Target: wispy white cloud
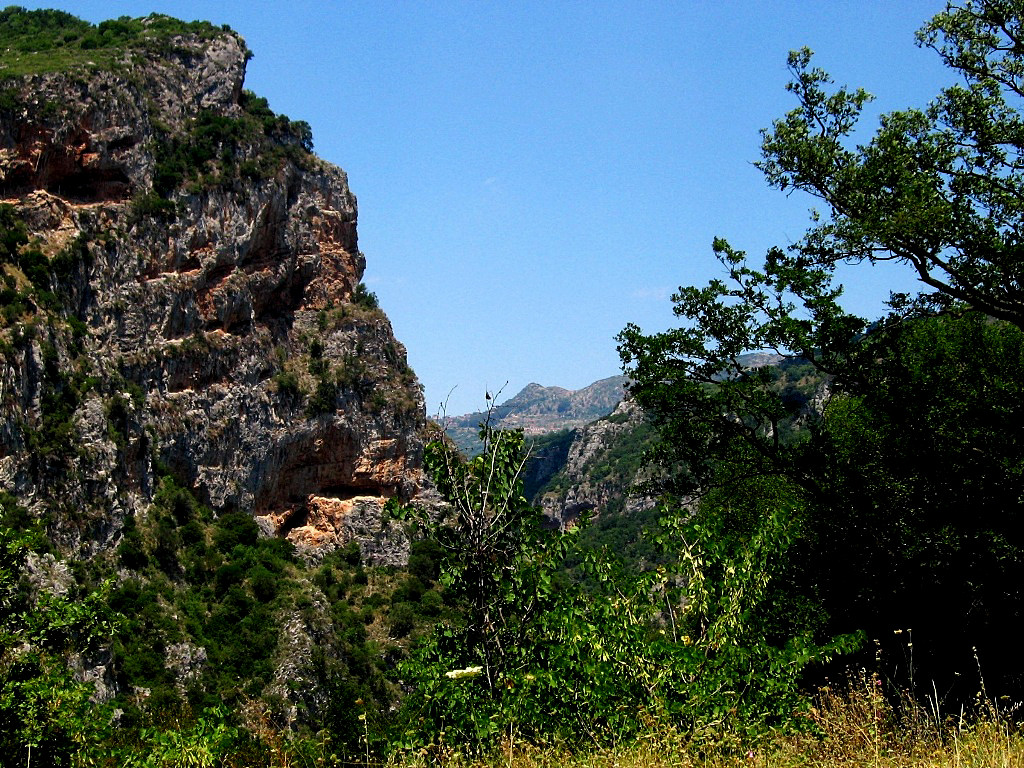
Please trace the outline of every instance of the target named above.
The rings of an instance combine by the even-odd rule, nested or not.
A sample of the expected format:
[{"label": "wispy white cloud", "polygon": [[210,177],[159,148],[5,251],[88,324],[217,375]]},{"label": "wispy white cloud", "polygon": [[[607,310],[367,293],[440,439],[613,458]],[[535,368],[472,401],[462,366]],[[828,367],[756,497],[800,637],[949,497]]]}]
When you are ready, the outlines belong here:
[{"label": "wispy white cloud", "polygon": [[656,287],[648,287],[635,289],[630,293],[630,297],[637,300],[646,301],[668,301],[676,289],[662,285]]}]

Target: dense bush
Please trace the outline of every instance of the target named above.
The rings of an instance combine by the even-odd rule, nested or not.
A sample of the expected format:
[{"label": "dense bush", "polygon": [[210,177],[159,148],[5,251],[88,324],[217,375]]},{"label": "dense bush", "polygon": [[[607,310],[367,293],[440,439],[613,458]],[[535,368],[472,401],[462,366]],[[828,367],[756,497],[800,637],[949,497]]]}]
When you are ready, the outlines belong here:
[{"label": "dense bush", "polygon": [[94,25],[65,12],[56,10],[30,10],[17,6],[9,6],[0,12],[0,48],[17,50],[24,53],[46,51],[58,48],[80,48],[86,50],[130,47],[148,40],[154,41],[184,34],[195,34],[204,39],[230,31],[229,27],[217,27],[205,21],[185,22],[160,14],[153,14],[144,18],[132,18],[125,16]]},{"label": "dense bush", "polygon": [[[402,668],[403,679],[412,684],[391,742],[401,749],[442,749],[445,743],[467,751],[488,751],[512,727],[520,738],[540,744],[555,739],[571,743],[594,738],[613,740],[634,736],[645,717],[658,717],[677,696],[686,661],[679,652],[684,647],[659,632],[657,599],[662,595],[654,574],[626,574],[605,554],[580,551],[578,534],[541,531],[539,511],[529,506],[522,495],[520,476],[524,459],[522,433],[493,431],[485,427],[481,435],[485,452],[467,462],[445,441],[432,441],[426,457],[439,489],[453,507],[453,519],[433,532],[442,555],[438,567],[444,602],[458,610],[449,620],[440,622]],[[571,554],[594,586],[590,591],[568,580],[564,567]],[[423,547],[418,567],[425,574],[433,570],[434,547]],[[410,575],[395,596],[396,600],[411,599],[419,587]],[[421,595],[420,612],[432,612],[431,602]]]},{"label": "dense bush", "polygon": [[[61,596],[44,591],[34,595],[25,588],[26,560],[34,538],[0,525],[0,766],[19,766],[32,764],[67,765],[82,755],[98,755],[108,734],[107,722],[111,712],[108,706],[98,706],[91,701],[93,686],[75,679],[69,666],[71,654],[80,654],[84,659],[96,658],[103,644],[115,633],[118,623],[109,601],[110,582],[98,590],[78,595]],[[6,518],[26,517],[6,496],[2,500]]]}]

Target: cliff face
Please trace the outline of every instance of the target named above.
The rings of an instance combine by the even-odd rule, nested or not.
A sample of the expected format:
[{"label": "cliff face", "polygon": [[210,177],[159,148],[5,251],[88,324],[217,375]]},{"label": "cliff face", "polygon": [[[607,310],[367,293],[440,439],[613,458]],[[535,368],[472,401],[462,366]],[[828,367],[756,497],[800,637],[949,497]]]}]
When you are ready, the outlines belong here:
[{"label": "cliff face", "polygon": [[248,53],[240,37],[223,31],[215,35],[183,34],[121,51],[112,64],[4,78],[0,114],[0,191],[6,240],[13,243],[1,265],[6,289],[0,329],[0,484],[38,515],[47,517],[62,549],[87,553],[117,544],[125,517],[145,514],[161,475],[170,475],[217,511],[244,510],[256,515],[266,533],[287,536],[312,556],[357,537],[371,561],[401,560],[405,553],[379,512],[386,498],[415,496],[420,486],[420,428],[425,417],[420,388],[385,316],[358,286],[365,266],[356,235],[357,206],[343,172],[311,155],[307,126],[276,115],[242,87]]},{"label": "cliff face", "polygon": [[646,443],[650,438],[650,428],[640,407],[631,399],[623,399],[610,415],[575,430],[566,451],[564,463],[545,485],[535,500],[552,526],[563,528],[573,524],[581,515],[586,514],[596,519],[609,514],[630,516],[654,507],[654,500],[638,491],[634,486],[643,481],[641,462]]}]

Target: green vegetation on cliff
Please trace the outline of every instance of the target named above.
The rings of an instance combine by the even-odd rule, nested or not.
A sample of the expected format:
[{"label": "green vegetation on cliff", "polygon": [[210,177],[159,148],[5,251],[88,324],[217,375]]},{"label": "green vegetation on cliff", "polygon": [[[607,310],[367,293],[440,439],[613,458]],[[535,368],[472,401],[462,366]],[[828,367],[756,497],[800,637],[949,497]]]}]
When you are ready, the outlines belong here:
[{"label": "green vegetation on cliff", "polygon": [[122,17],[95,25],[60,10],[27,10],[18,6],[9,6],[0,12],[0,77],[71,71],[81,68],[111,67],[122,63],[121,58],[127,49],[147,50],[157,55],[172,48],[174,36],[187,34],[207,39],[232,31],[228,26],[217,27],[205,21],[185,22],[160,13],[143,18]]},{"label": "green vegetation on cliff", "polygon": [[[286,160],[304,168],[309,162],[313,146],[311,129],[306,121],[292,121],[286,116],[273,113],[265,99],[244,90],[241,96],[242,117],[223,116],[210,110],[202,110],[185,135],[179,136],[159,127],[153,185],[155,195],[164,198],[183,185],[193,194],[214,186],[231,187],[240,180],[272,178]],[[136,204],[142,206],[159,204],[150,199]]]}]

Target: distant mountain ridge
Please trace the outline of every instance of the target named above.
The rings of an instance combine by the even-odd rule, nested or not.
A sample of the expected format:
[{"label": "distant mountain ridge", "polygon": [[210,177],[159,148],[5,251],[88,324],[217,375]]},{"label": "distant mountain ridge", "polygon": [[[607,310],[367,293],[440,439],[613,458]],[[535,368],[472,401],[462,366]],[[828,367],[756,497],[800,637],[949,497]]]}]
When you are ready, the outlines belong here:
[{"label": "distant mountain ridge", "polygon": [[[491,417],[492,426],[505,429],[522,428],[527,435],[539,435],[582,426],[610,414],[624,397],[629,378],[619,375],[600,380],[579,390],[570,390],[556,386],[546,387],[536,383],[529,384],[513,397],[494,407]],[[447,433],[465,453],[479,453],[477,435],[480,425],[487,417],[486,412],[482,411],[448,418],[444,426]]]}]

